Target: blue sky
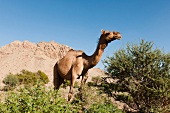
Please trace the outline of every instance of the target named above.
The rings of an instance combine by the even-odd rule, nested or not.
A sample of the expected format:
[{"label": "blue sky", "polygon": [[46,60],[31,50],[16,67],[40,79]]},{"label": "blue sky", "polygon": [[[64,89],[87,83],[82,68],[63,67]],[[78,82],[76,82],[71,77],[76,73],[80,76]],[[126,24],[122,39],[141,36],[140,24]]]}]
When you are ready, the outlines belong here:
[{"label": "blue sky", "polygon": [[[106,58],[106,56],[111,55],[116,51],[121,48],[126,47],[126,42],[135,43],[139,43],[141,39],[148,41],[153,41],[158,48],[162,49],[166,52],[170,52],[170,0],[0,0],[0,47],[10,43],[15,40],[19,40],[22,41],[26,40],[37,43],[43,41],[49,41],[53,40],[59,43],[67,45],[77,50],[82,50],[89,55],[93,54],[96,48],[98,39],[101,33],[101,29],[104,29],[112,31],[117,31],[121,32],[122,36],[122,40],[113,42],[109,44],[104,53],[102,59]],[[96,67],[104,68],[101,61]]]}]

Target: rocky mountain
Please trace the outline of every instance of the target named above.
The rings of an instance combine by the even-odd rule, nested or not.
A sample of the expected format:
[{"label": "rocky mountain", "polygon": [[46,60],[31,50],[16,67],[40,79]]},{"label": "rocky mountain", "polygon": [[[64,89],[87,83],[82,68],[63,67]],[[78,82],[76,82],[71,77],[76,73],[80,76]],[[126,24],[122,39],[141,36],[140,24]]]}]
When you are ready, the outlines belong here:
[{"label": "rocky mountain", "polygon": [[[65,45],[59,44],[53,41],[49,42],[44,42],[34,43],[27,41],[22,42],[20,41],[15,41],[11,43],[0,48],[0,86],[4,85],[3,84],[2,81],[7,75],[7,74],[11,73],[15,74],[20,72],[20,71],[24,69],[27,70],[34,72],[40,70],[46,73],[48,76],[50,80],[50,83],[48,84],[52,85],[53,77],[53,67],[57,61],[63,57],[63,56],[72,48]],[[96,76],[104,74],[104,71],[101,70],[96,68],[92,68],[89,73],[90,75],[88,76]]]}]

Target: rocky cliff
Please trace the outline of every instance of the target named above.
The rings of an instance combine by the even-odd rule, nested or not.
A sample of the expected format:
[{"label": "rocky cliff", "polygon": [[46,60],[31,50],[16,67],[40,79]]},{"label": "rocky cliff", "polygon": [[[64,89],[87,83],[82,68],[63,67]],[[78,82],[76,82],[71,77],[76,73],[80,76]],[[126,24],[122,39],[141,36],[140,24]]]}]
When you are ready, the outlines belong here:
[{"label": "rocky cliff", "polygon": [[[72,48],[65,45],[59,44],[53,41],[49,42],[44,42],[34,43],[27,41],[22,42],[20,41],[15,41],[11,43],[0,48],[0,86],[3,86],[2,81],[6,76],[7,74],[11,73],[15,74],[20,72],[20,71],[24,69],[27,70],[34,72],[40,70],[46,73],[48,76],[50,80],[50,84],[52,85],[53,77],[53,67],[57,61],[63,57],[63,56]],[[103,74],[104,72],[99,69],[93,69],[88,73],[92,76],[95,76]]]},{"label": "rocky cliff", "polygon": [[48,76],[50,80],[51,83],[52,79],[52,73],[54,64],[67,53],[68,50],[71,49],[71,48],[65,45],[62,45],[57,43],[53,41],[49,42],[41,42],[37,44],[26,41],[23,42],[19,41],[15,41],[13,42],[0,48],[0,68],[1,66],[0,73],[0,84],[2,84],[2,81],[7,74],[12,73],[18,73],[23,69],[35,72],[38,70],[40,70],[46,73]]}]

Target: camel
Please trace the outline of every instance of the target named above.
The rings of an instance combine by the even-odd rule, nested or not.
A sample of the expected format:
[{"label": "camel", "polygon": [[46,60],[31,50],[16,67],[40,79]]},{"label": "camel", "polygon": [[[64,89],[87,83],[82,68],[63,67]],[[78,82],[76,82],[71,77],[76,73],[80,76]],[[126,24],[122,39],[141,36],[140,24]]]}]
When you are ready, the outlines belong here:
[{"label": "camel", "polygon": [[90,56],[86,55],[83,51],[79,50],[72,50],[74,49],[69,50],[67,54],[55,64],[53,72],[54,79],[53,81],[55,90],[58,90],[60,86],[64,81],[64,79],[72,81],[71,82],[70,88],[68,96],[68,100],[69,102],[72,97],[73,93],[73,89],[76,79],[79,79],[81,75],[81,78],[82,76],[80,88],[84,85],[88,77],[88,70],[96,65],[99,61],[105,48],[107,47],[108,43],[117,39],[120,40],[122,36],[121,35],[119,32],[113,32],[102,30],[102,34],[101,35],[96,49],[94,53]]}]

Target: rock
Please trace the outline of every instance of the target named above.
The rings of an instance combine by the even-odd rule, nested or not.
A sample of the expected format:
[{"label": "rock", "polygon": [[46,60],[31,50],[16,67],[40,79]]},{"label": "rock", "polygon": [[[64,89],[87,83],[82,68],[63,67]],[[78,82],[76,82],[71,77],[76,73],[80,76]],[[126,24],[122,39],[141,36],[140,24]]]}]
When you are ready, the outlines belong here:
[{"label": "rock", "polygon": [[10,44],[9,45],[9,46],[14,47],[18,47],[22,46],[22,42],[17,40],[18,41],[15,41]]},{"label": "rock", "polygon": [[[71,47],[65,45],[59,44],[53,41],[49,42],[40,42],[37,44],[27,41],[22,42],[20,41],[15,41],[11,43],[0,48],[0,68],[1,66],[0,74],[0,84],[2,87],[2,81],[7,75],[7,74],[11,73],[15,74],[20,72],[20,71],[24,69],[30,71],[35,72],[39,70],[40,70],[46,73],[48,76],[50,80],[50,83],[48,84],[52,85],[53,77],[53,67],[57,61],[63,57],[71,48]],[[99,73],[104,73],[99,69],[91,69],[89,73],[90,75],[89,80],[91,80],[91,76],[93,76],[102,75]]]},{"label": "rock", "polygon": [[27,49],[32,49],[36,48],[36,44],[34,43],[32,43],[28,41],[24,41],[22,44],[23,47]]}]

